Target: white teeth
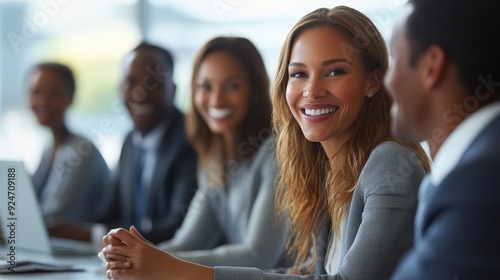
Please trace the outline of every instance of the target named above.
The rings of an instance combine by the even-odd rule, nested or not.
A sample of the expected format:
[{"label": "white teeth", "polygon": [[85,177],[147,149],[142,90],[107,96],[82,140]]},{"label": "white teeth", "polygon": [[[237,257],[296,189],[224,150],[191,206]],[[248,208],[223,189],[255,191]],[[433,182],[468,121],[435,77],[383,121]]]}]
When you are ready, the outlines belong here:
[{"label": "white teeth", "polygon": [[209,116],[213,118],[224,118],[230,115],[233,111],[233,109],[231,108],[218,108],[210,107],[208,111]]},{"label": "white teeth", "polygon": [[305,109],[305,114],[308,115],[313,116],[317,116],[331,113],[337,110],[339,108],[337,107],[330,107],[332,108],[314,109]]},{"label": "white teeth", "polygon": [[155,111],[155,106],[151,105],[146,105],[142,104],[132,103],[131,105],[130,103],[130,108],[133,114],[149,114]]}]

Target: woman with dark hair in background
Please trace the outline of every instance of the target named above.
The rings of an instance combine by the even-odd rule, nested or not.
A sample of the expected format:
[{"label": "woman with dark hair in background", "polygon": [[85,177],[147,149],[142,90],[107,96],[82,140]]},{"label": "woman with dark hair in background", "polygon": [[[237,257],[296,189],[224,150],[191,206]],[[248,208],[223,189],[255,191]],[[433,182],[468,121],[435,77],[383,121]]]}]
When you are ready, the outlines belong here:
[{"label": "woman with dark hair in background", "polygon": [[[100,194],[109,181],[109,170],[107,165],[97,148],[86,138],[71,132],[65,122],[65,114],[73,100],[76,87],[73,73],[70,68],[65,65],[57,63],[42,63],[35,66],[29,74],[29,97],[31,108],[40,124],[47,127],[51,130],[53,137],[52,145],[44,150],[40,164],[32,178],[41,207],[42,212],[45,218],[61,218],[69,222],[94,222],[98,217],[98,209]],[[60,232],[51,232],[52,235],[60,235]]]}]

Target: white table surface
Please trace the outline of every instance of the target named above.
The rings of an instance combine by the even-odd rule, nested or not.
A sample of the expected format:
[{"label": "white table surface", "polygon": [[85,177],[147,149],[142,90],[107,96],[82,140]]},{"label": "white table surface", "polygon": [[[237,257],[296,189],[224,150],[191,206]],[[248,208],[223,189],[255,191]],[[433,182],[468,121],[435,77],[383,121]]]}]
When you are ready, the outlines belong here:
[{"label": "white table surface", "polygon": [[[83,280],[106,279],[104,263],[95,255],[81,256],[53,256],[49,254],[45,254],[22,251],[16,251],[16,261],[31,261],[42,262],[52,264],[72,264],[75,268],[84,269],[84,271],[70,272],[48,272],[26,273],[16,273],[0,274],[0,280],[9,280],[13,279],[20,280],[29,279],[60,280],[64,279],[75,280]],[[5,247],[0,247],[0,264],[6,264],[6,252]]]}]

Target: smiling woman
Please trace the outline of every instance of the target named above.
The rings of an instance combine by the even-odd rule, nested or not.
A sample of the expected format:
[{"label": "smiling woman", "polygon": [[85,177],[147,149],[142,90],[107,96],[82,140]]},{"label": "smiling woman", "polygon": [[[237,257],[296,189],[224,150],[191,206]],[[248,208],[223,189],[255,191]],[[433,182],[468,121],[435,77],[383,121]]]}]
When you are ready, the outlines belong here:
[{"label": "smiling woman", "polygon": [[256,153],[257,149],[245,149],[245,140],[251,137],[259,137],[260,142],[253,148],[258,148],[266,138],[260,137],[262,131],[268,131],[271,127],[271,106],[268,94],[269,88],[269,80],[263,60],[255,46],[248,39],[240,38],[219,37],[209,41],[199,52],[195,60],[191,82],[192,102],[192,110],[188,112],[187,117],[188,123],[187,132],[193,144],[197,149],[200,157],[200,165],[207,171],[208,179],[213,186],[224,184],[226,179],[220,176],[225,173],[226,165],[230,160],[240,161],[244,159],[248,159]]},{"label": "smiling woman", "polygon": [[240,128],[240,124],[244,119],[250,109],[251,99],[251,87],[249,75],[246,72],[244,66],[236,56],[230,53],[222,51],[218,51],[208,55],[201,64],[198,74],[198,80],[195,93],[195,106],[213,133],[224,133],[225,142],[228,143],[229,140],[237,135]]},{"label": "smiling woman", "polygon": [[[376,70],[370,73],[366,73],[361,56],[356,54],[348,55],[343,48],[342,42],[347,42],[342,33],[327,26],[319,26],[299,35],[294,44],[291,54],[288,68],[289,76],[286,94],[287,101],[293,115],[298,122],[305,136],[309,141],[318,142],[323,142],[323,147],[340,147],[343,142],[350,137],[351,129],[356,118],[369,92],[377,92],[381,85],[380,81],[381,75],[380,71]],[[330,158],[337,152],[334,148],[326,151]],[[309,56],[312,52],[316,56]]]},{"label": "smiling woman", "polygon": [[[382,77],[388,66],[388,54],[384,40],[374,25],[366,16],[351,8],[340,6],[332,9],[319,9],[305,16],[295,25],[285,41],[280,58],[273,94],[274,123],[278,132],[278,161],[282,171],[278,192],[278,207],[286,210],[291,221],[292,233],[291,251],[297,254],[296,267],[301,267],[301,272],[328,273],[334,279],[387,279],[404,250],[411,245],[413,233],[413,218],[416,207],[418,186],[422,177],[430,166],[424,152],[419,146],[405,143],[391,137],[389,116],[390,100],[382,85]],[[413,159],[410,176],[403,176],[398,170],[402,158],[406,160]],[[399,246],[394,246],[383,242],[389,238]],[[323,242],[329,245],[325,252],[320,246]],[[309,255],[312,247],[315,253]]]},{"label": "smiling woman", "polygon": [[[58,63],[42,63],[35,66],[29,76],[29,89],[30,103],[32,110],[40,124],[49,128],[52,133],[53,139],[53,144],[45,149],[39,166],[33,176],[33,181],[43,214],[45,218],[62,218],[72,222],[95,222],[98,218],[98,213],[94,207],[90,207],[90,202],[101,203],[101,198],[95,196],[107,182],[109,178],[109,170],[103,158],[95,146],[86,138],[71,132],[66,125],[65,114],[73,100],[76,87],[73,73],[69,67]],[[59,235],[57,231],[50,234]]]}]

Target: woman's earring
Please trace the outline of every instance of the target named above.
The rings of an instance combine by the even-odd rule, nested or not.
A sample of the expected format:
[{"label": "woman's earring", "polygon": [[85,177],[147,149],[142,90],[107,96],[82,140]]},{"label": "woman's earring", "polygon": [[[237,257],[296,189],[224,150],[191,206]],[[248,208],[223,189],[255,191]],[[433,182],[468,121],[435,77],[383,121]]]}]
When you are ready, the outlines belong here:
[{"label": "woman's earring", "polygon": [[367,96],[369,97],[367,98],[372,98],[374,94],[373,92],[369,92]]}]

